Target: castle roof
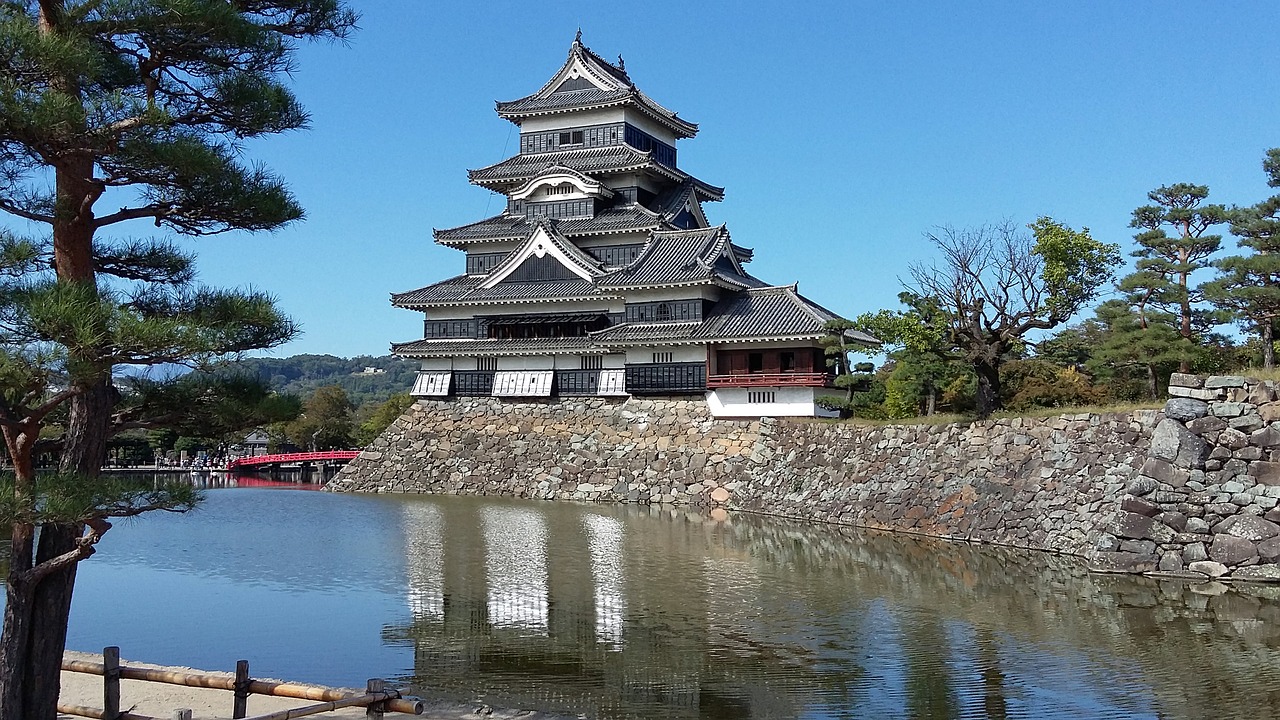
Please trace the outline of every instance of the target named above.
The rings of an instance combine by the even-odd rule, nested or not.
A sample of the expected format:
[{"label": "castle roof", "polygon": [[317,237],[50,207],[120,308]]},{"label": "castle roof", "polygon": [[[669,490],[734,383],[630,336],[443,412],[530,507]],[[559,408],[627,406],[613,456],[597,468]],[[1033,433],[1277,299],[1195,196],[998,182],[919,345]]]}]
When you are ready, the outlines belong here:
[{"label": "castle roof", "polygon": [[480,287],[486,276],[464,274],[418,289],[402,293],[392,293],[391,300],[394,306],[411,309],[457,305],[473,305],[519,303],[531,301],[550,301],[596,299],[607,299],[615,296],[600,293],[590,281],[580,278],[526,282],[502,282],[488,288]]},{"label": "castle roof", "polygon": [[580,31],[571,46],[565,63],[537,92],[516,100],[496,103],[498,115],[519,125],[525,118],[585,110],[624,106],[633,107],[669,129],[678,137],[693,137],[697,132],[697,125],[682,119],[674,112],[664,107],[639,90],[630,79],[621,62],[613,64],[583,45]]},{"label": "castle roof", "polygon": [[733,251],[728,232],[723,224],[715,227],[669,231],[655,231],[645,248],[631,264],[603,276],[598,283],[603,288],[632,288],[719,283],[734,289],[764,286],[763,282],[747,274],[742,268]]},{"label": "castle roof", "polygon": [[510,189],[523,184],[552,167],[563,166],[588,175],[612,174],[644,170],[678,182],[692,180],[699,199],[711,201],[723,200],[725,189],[705,183],[676,168],[667,166],[654,159],[652,151],[641,151],[627,144],[618,144],[530,154],[519,154],[489,166],[468,171],[470,181],[475,184],[497,190]]}]

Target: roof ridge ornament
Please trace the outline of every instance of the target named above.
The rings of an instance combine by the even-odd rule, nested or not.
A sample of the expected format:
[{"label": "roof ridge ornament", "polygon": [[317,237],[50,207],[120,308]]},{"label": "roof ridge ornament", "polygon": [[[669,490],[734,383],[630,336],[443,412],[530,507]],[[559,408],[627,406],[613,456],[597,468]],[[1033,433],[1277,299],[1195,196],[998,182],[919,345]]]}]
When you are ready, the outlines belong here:
[{"label": "roof ridge ornament", "polygon": [[575,36],[574,43],[580,45],[582,44],[582,31],[580,25],[577,29]]}]

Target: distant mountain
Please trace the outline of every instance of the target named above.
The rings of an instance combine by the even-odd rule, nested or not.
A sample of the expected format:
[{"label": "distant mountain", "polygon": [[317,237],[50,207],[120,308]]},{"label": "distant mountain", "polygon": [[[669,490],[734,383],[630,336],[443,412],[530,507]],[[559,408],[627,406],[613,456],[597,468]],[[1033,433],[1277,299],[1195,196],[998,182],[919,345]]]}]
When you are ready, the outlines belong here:
[{"label": "distant mountain", "polygon": [[251,372],[268,381],[276,391],[295,394],[305,399],[317,388],[332,385],[342,387],[356,406],[369,402],[382,402],[394,394],[411,390],[419,366],[417,362],[408,361],[392,356],[359,356],[349,359],[326,355],[303,354],[281,358],[249,358],[238,363],[238,367],[247,372]]}]

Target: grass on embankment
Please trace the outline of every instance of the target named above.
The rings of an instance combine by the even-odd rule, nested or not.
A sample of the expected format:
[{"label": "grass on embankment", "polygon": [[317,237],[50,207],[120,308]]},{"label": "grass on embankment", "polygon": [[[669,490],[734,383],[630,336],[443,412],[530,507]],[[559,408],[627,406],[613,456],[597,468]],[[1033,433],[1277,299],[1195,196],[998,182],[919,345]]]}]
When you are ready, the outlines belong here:
[{"label": "grass on embankment", "polygon": [[[1034,408],[1023,411],[1001,411],[993,414],[991,419],[1034,418],[1054,417],[1066,414],[1108,414],[1125,413],[1141,410],[1158,410],[1164,408],[1164,401],[1137,402],[1073,407],[1044,407]],[[931,416],[918,416],[910,418],[882,419],[855,418],[842,419],[815,419],[822,422],[831,422],[878,426],[901,425],[941,425],[957,423],[972,423],[977,421],[976,416],[964,414],[936,414]]]}]

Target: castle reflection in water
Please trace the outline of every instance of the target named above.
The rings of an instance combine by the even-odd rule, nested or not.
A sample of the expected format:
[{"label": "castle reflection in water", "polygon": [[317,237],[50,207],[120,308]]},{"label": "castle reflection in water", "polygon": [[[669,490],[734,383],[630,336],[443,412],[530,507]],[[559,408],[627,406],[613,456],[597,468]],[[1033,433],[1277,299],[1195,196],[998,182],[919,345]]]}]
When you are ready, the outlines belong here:
[{"label": "castle reflection in water", "polygon": [[426,696],[476,699],[499,706],[536,708],[592,717],[1022,717],[1064,713],[1093,717],[1200,717],[1239,696],[1242,676],[1259,708],[1280,707],[1270,686],[1278,672],[1257,670],[1280,661],[1278,632],[1265,622],[1239,621],[1242,611],[1260,619],[1277,613],[1276,599],[1168,582],[1089,576],[1069,559],[735,516],[721,523],[692,511],[452,498],[427,498],[401,504],[411,622],[385,628],[384,641],[414,646],[413,689]]}]

